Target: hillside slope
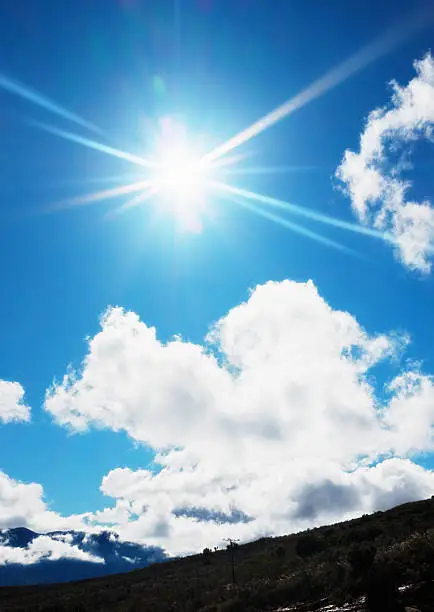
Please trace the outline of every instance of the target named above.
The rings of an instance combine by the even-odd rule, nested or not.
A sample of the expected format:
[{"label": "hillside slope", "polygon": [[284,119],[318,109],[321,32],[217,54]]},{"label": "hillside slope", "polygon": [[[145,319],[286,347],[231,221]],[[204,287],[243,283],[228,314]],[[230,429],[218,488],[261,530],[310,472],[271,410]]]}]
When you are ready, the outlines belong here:
[{"label": "hillside slope", "polygon": [[[376,599],[380,611],[402,609],[395,602],[398,585],[419,583],[419,588],[401,592],[401,599],[415,597],[420,610],[424,612],[434,611],[431,582],[434,578],[434,499],[404,505],[355,520],[278,538],[266,538],[228,550],[217,551],[169,561],[125,574],[61,585],[0,589],[0,610],[6,612],[31,610],[36,611],[84,611],[88,610],[127,611],[205,610],[210,611],[270,610],[300,602],[342,602],[359,598],[367,590],[371,602]],[[232,584],[232,553],[234,553],[236,585]],[[297,605],[293,610],[308,610],[316,606]]]}]

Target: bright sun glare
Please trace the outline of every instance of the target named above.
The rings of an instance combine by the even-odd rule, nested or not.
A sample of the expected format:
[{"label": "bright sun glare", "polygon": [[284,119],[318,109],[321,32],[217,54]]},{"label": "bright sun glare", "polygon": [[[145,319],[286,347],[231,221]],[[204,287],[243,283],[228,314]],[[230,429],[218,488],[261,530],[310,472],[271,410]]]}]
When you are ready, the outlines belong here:
[{"label": "bright sun glare", "polygon": [[178,147],[165,151],[157,160],[157,166],[152,180],[157,190],[163,195],[172,199],[179,200],[191,200],[198,196],[198,192],[202,189],[205,178],[205,168],[200,159],[191,154],[188,147]]},{"label": "bright sun glare", "polygon": [[201,227],[200,219],[208,202],[210,181],[210,165],[194,149],[187,137],[185,127],[179,123],[167,120],[161,127],[161,132],[155,146],[153,159],[154,165],[150,173],[150,189],[157,199],[158,207],[166,210],[187,229],[194,231],[200,231]]},{"label": "bright sun glare", "polygon": [[[411,16],[408,27],[404,28],[398,23],[379,37],[339,64],[328,71],[301,91],[213,149],[199,154],[191,139],[187,138],[186,127],[175,117],[163,117],[158,123],[155,140],[148,149],[146,156],[137,155],[90,138],[39,122],[30,122],[36,127],[66,140],[128,162],[145,172],[140,180],[66,200],[60,207],[80,206],[113,198],[128,196],[127,200],[113,210],[111,214],[118,214],[148,204],[165,213],[187,231],[201,232],[203,218],[210,212],[210,203],[216,196],[286,228],[334,248],[348,252],[353,252],[340,243],[312,229],[299,224],[294,220],[295,216],[390,242],[391,238],[379,230],[342,220],[309,208],[234,185],[231,180],[236,176],[249,175],[279,174],[296,171],[298,166],[261,166],[245,167],[239,164],[248,155],[235,153],[237,149],[280,121],[337,86],[387,52],[426,23],[428,13],[423,9]],[[99,129],[27,88],[0,76],[0,87],[8,90],[98,133]]]}]

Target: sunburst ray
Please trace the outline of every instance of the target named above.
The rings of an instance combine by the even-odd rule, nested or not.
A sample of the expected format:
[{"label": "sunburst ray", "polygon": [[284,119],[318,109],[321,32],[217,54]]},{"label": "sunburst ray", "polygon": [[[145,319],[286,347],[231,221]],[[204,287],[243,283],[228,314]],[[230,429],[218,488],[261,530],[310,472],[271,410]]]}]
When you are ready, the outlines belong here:
[{"label": "sunburst ray", "polygon": [[96,150],[114,157],[122,159],[136,165],[147,168],[156,168],[156,163],[141,157],[87,138],[74,133],[68,132],[53,126],[38,122],[32,121],[28,121],[29,124],[42,130],[88,148]]},{"label": "sunburst ray", "polygon": [[408,17],[405,21],[401,20],[389,29],[382,35],[364,47],[349,58],[332,69],[299,93],[259,119],[250,126],[218,146],[206,155],[205,159],[209,162],[215,161],[251,139],[300,108],[331,90],[369,65],[375,60],[386,54],[410,36],[433,20],[434,13],[431,6],[427,6]]},{"label": "sunburst ray", "polygon": [[384,240],[391,240],[388,235],[378,230],[373,229],[354,223],[341,220],[331,216],[316,212],[304,207],[275,198],[254,192],[229,185],[225,183],[215,182],[214,184],[216,188],[238,196],[264,204],[282,209],[288,212],[311,219],[315,221],[333,226],[342,229]]},{"label": "sunburst ray", "polygon": [[50,211],[60,210],[74,207],[87,205],[125,195],[149,188],[151,184],[150,181],[139,181],[134,183],[118,187],[71,198],[50,207]]},{"label": "sunburst ray", "polygon": [[280,166],[258,166],[223,169],[222,174],[227,175],[270,175],[281,174],[318,171],[318,166],[312,166],[282,165]]},{"label": "sunburst ray", "polygon": [[272,213],[269,211],[253,205],[249,202],[238,196],[227,194],[227,197],[232,201],[238,205],[281,226],[296,232],[325,245],[353,255],[360,256],[355,251],[331,239],[280,216]]},{"label": "sunburst ray", "polygon": [[0,74],[0,87],[8,92],[27,100],[38,106],[42,107],[50,112],[75,123],[90,130],[98,133],[102,133],[102,130],[90,122],[84,119],[78,115],[68,110],[36,91],[28,87],[23,84],[4,75]]},{"label": "sunburst ray", "polygon": [[157,190],[153,186],[149,186],[147,190],[135,196],[119,207],[109,212],[106,216],[109,217],[116,216],[120,214],[124,213],[129,210],[143,204],[150,199],[156,194]]}]

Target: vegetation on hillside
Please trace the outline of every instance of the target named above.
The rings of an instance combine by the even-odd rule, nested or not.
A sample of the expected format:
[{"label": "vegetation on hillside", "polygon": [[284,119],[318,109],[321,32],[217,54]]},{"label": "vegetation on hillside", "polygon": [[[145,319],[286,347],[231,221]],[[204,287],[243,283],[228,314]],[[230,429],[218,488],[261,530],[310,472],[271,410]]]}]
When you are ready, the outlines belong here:
[{"label": "vegetation on hillside", "polygon": [[[78,611],[181,611],[226,612],[274,610],[281,606],[297,605],[295,610],[313,610],[326,603],[338,604],[364,596],[371,612],[402,611],[412,597],[421,611],[434,612],[434,499],[406,504],[385,512],[380,512],[354,520],[283,537],[262,539],[245,545],[229,544],[227,551],[206,549],[200,554],[155,565],[127,574],[61,585],[0,589],[0,610],[6,612],[31,610],[35,612]],[[397,591],[404,585],[419,585],[413,589]]]}]

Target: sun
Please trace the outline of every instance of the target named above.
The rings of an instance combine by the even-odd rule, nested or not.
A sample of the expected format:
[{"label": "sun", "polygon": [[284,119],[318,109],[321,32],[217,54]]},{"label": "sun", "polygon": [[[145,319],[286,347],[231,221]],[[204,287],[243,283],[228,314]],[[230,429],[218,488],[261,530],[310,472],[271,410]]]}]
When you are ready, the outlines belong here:
[{"label": "sun", "polygon": [[186,229],[193,231],[200,231],[202,227],[201,219],[209,203],[211,181],[212,177],[211,166],[204,159],[187,135],[185,126],[179,122],[167,121],[162,124],[154,146],[154,153],[152,157],[154,165],[150,173],[150,182],[156,204],[158,208],[168,213]]},{"label": "sun", "polygon": [[156,167],[153,174],[152,181],[158,192],[165,197],[179,201],[183,201],[185,205],[189,205],[187,201],[195,199],[203,188],[206,177],[205,167],[200,158],[194,155],[187,146],[172,145],[167,147],[167,150],[160,153],[156,160]]}]

